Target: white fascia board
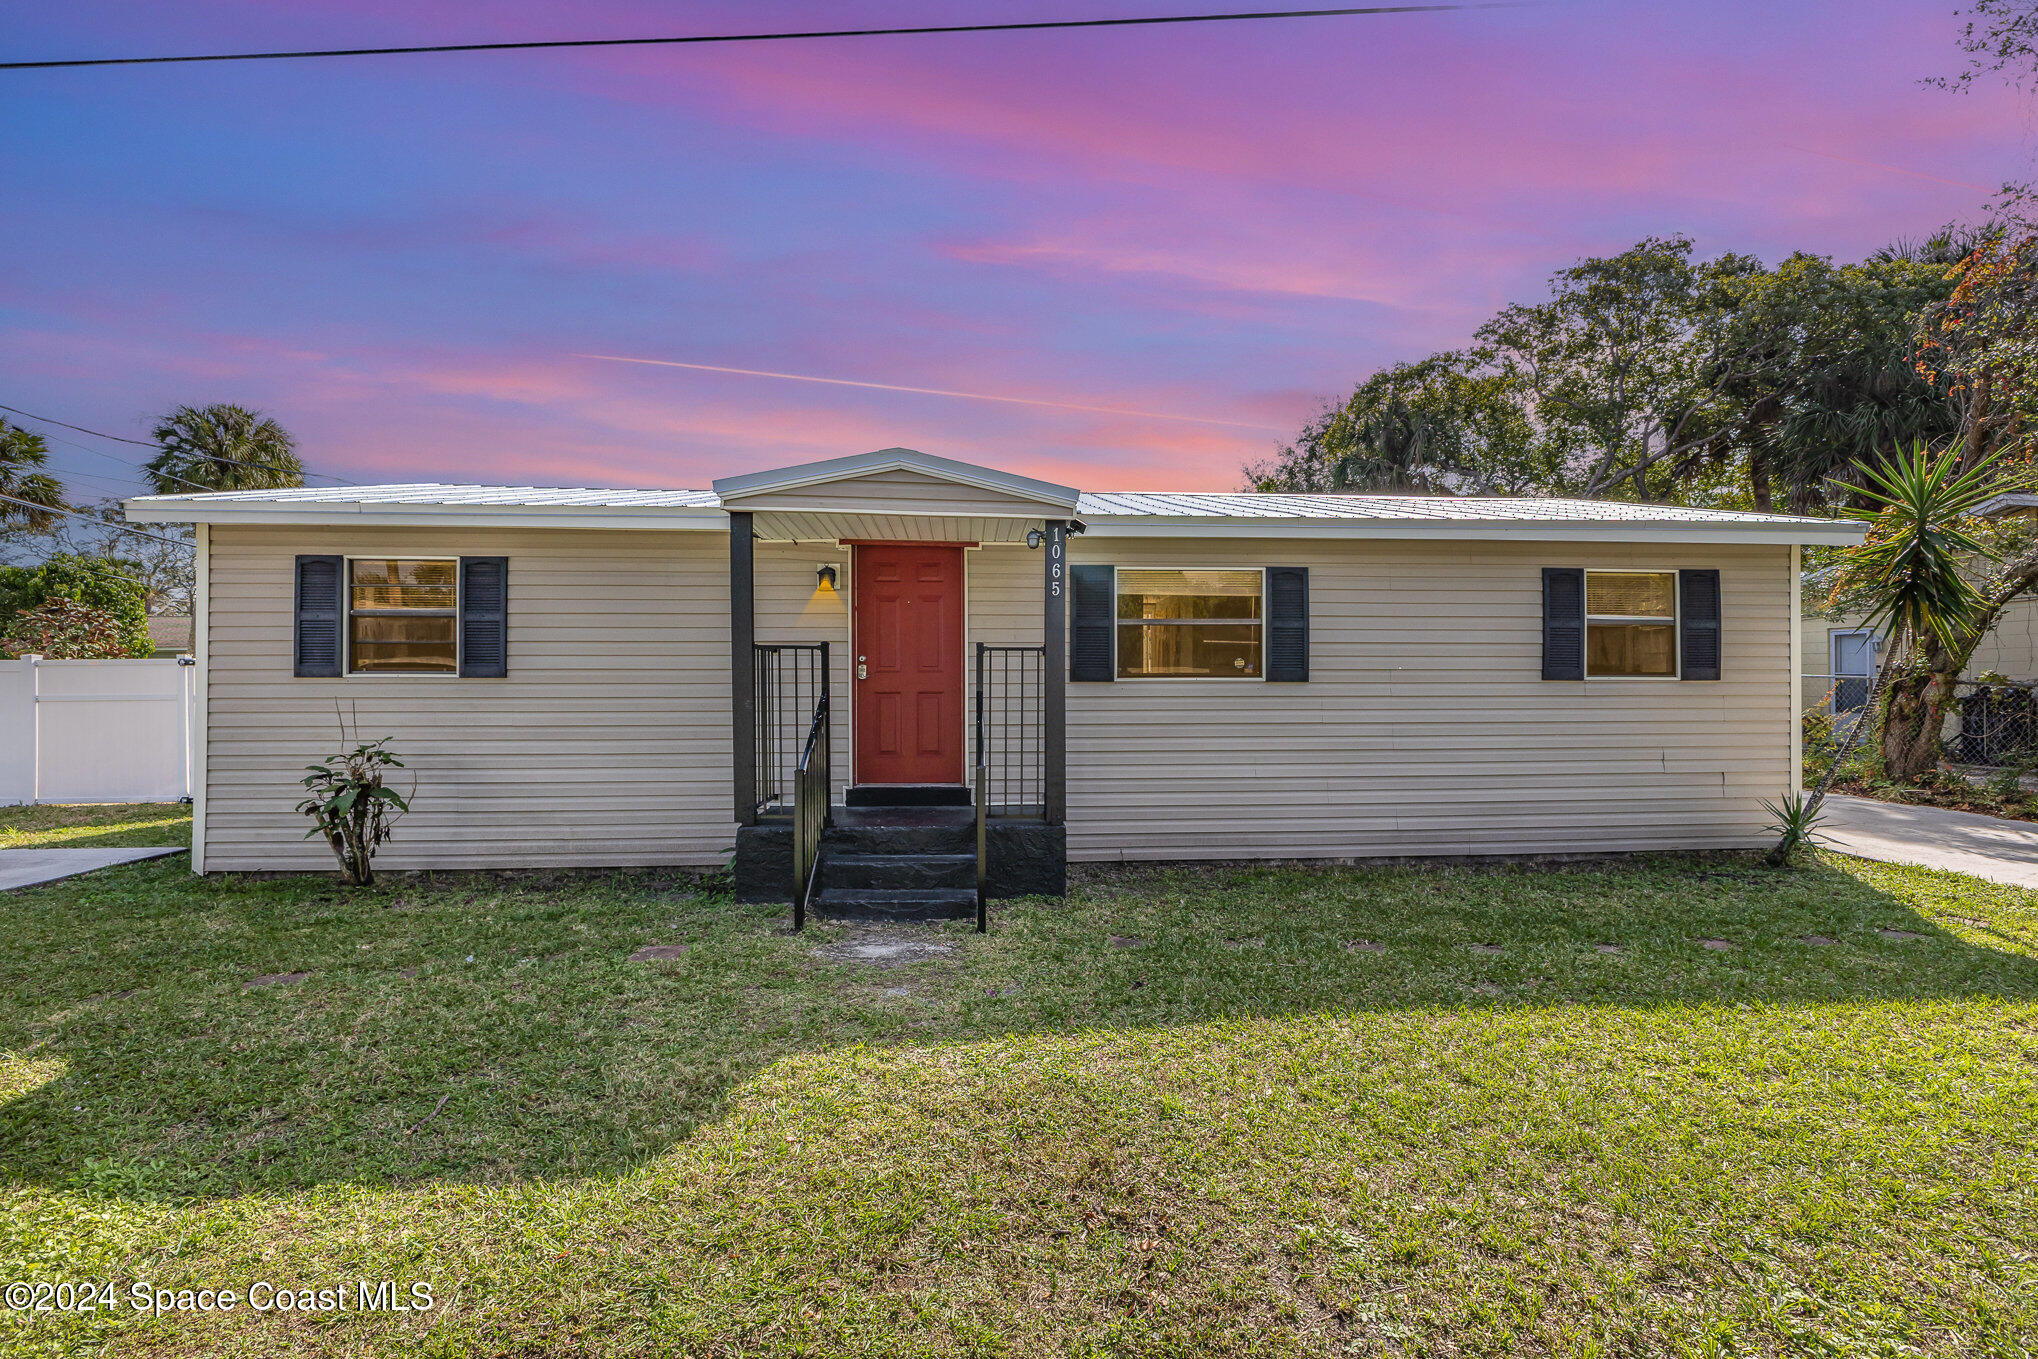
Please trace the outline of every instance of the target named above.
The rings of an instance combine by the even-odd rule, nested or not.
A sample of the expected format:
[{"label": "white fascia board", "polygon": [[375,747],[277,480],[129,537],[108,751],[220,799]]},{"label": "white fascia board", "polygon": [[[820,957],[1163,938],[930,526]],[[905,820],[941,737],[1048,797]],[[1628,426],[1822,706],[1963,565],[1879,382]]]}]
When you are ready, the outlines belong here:
[{"label": "white fascia board", "polygon": [[1082,493],[1077,489],[980,466],[966,464],[907,449],[891,449],[713,480],[712,489],[725,502],[759,494],[797,489],[889,471],[906,470],[984,490],[1037,499],[1048,505],[1073,511]]},{"label": "white fascia board", "polygon": [[1549,521],[1459,520],[1455,521],[1284,519],[1142,516],[1091,516],[1083,519],[1088,535],[1118,538],[1205,538],[1321,540],[1349,539],[1576,542],[1661,542],[1715,545],[1748,544],[1810,544],[1852,546],[1864,540],[1868,526],[1854,521],[1833,521],[1829,525],[1629,522],[1566,523]]},{"label": "white fascia board", "polygon": [[150,504],[132,500],[125,505],[125,518],[131,523],[174,523],[420,527],[550,528],[727,532],[727,513],[714,507],[436,505],[314,502],[216,502],[202,505]]}]

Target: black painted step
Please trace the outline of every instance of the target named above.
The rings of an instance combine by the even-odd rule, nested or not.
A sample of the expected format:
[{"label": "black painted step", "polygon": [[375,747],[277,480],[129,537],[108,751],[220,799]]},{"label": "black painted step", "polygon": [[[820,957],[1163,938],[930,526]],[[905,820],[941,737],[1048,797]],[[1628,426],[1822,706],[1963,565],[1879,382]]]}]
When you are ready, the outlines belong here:
[{"label": "black painted step", "polygon": [[975,817],[971,809],[944,807],[862,808],[846,807],[835,810],[833,824],[823,831],[823,843],[831,858],[847,855],[975,855]]},{"label": "black painted step", "polygon": [[927,784],[923,785],[862,785],[849,787],[844,795],[848,807],[972,806],[971,790],[967,785]]},{"label": "black painted step", "polygon": [[973,889],[949,888],[927,889],[827,888],[815,900],[816,912],[832,918],[905,921],[973,918],[976,913],[976,896]]},{"label": "black painted step", "polygon": [[831,853],[823,857],[824,884],[830,888],[926,889],[943,888],[965,888],[974,891],[976,863],[974,854],[850,853]]}]

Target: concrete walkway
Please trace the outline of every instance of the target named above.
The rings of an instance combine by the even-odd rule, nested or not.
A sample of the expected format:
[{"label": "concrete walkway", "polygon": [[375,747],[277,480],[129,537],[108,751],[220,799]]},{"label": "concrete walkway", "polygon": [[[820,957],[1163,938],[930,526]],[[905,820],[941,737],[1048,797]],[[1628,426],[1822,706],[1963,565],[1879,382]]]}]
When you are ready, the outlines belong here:
[{"label": "concrete walkway", "polygon": [[2038,888],[2038,823],[1834,794],[1825,799],[1819,842],[1825,847],[1866,859],[1951,870],[2009,885]]},{"label": "concrete walkway", "polygon": [[40,848],[0,850],[0,891],[50,882],[110,866],[182,853],[181,847],[141,847],[137,848]]}]

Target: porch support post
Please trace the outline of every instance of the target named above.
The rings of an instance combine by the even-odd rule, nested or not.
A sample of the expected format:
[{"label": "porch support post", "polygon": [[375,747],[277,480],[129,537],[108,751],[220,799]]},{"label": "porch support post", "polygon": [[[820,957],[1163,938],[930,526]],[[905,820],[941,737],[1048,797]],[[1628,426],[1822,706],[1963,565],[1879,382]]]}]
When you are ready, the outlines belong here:
[{"label": "porch support post", "polygon": [[1044,816],[1049,825],[1063,824],[1066,811],[1066,706],[1068,674],[1066,613],[1067,605],[1066,522],[1047,521],[1044,570],[1044,660],[1043,664]]},{"label": "porch support post", "polygon": [[733,801],[734,819],[738,825],[756,825],[756,729],[757,719],[754,668],[754,544],[751,512],[730,512],[729,575],[731,668]]}]

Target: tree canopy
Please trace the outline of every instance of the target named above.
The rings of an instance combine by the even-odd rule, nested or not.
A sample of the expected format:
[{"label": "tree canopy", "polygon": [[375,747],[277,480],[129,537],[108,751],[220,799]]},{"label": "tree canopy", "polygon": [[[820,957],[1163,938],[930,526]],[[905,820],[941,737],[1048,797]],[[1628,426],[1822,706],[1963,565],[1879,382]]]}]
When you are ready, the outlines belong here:
[{"label": "tree canopy", "polygon": [[296,453],[294,439],[277,421],[258,412],[227,403],[202,407],[180,406],[160,419],[151,433],[161,450],[143,468],[157,494],[270,489],[303,485],[304,468]]},{"label": "tree canopy", "polygon": [[32,566],[0,566],[0,635],[12,633],[17,617],[36,613],[52,600],[69,600],[110,615],[117,639],[127,656],[147,657],[152,651],[144,589],[128,565],[115,559],[62,554]]},{"label": "tree canopy", "polygon": [[64,508],[64,487],[55,476],[43,470],[47,463],[48,449],[44,436],[0,418],[0,497],[0,531],[20,528],[45,529],[57,516],[48,511]]},{"label": "tree canopy", "polygon": [[[1991,372],[2021,360],[2025,309],[1970,304],[1952,316],[1960,272],[1984,267],[1949,236],[1849,265],[1801,252],[1772,267],[1740,254],[1699,261],[1688,237],[1651,237],[1616,255],[1580,261],[1553,274],[1545,299],[1505,306],[1477,331],[1474,346],[1379,370],[1305,427],[1295,444],[1246,469],[1248,484],[1260,489],[1566,495],[1826,512],[1860,508],[1863,476],[1915,443],[1942,447],[1964,429],[1961,373],[1977,368],[1986,338]],[[1921,363],[1921,325],[1940,316],[1947,362]],[[1950,352],[1957,344],[1969,368],[1956,371]]]}]

